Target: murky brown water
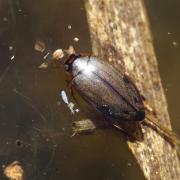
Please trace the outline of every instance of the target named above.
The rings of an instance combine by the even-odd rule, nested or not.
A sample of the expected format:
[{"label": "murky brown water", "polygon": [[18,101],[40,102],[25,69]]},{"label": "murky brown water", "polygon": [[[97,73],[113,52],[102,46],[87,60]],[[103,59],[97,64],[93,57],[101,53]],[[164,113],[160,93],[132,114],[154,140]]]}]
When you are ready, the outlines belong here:
[{"label": "murky brown water", "polygon": [[[26,179],[46,180],[52,180],[61,179],[72,180],[90,179],[99,180],[134,179],[134,177],[139,180],[144,178],[135,161],[128,149],[122,134],[111,129],[99,130],[94,135],[71,137],[71,124],[73,120],[82,117],[84,114],[77,116],[72,115],[67,107],[63,102],[59,94],[61,90],[65,90],[70,100],[74,102],[69,95],[66,80],[66,76],[62,68],[56,65],[52,65],[48,70],[44,71],[37,68],[42,62],[40,55],[34,51],[34,43],[37,39],[41,39],[47,44],[49,49],[64,48],[71,44],[80,52],[91,52],[91,48],[85,14],[82,0],[50,0],[33,0],[29,1],[15,0],[0,0],[0,96],[1,100],[0,105],[0,140],[1,144],[0,153],[0,166],[6,165],[17,159],[22,165],[25,171]],[[180,125],[178,125],[180,100],[179,94],[180,86],[179,79],[180,75],[179,50],[180,30],[178,25],[180,14],[178,10],[178,1],[173,2],[160,0],[159,2],[146,0],[151,22],[157,55],[160,66],[159,66],[164,86],[167,90],[167,94],[170,112],[174,128],[180,135]],[[78,37],[80,42],[74,42],[73,37]],[[0,174],[0,179],[4,178],[1,167]],[[68,24],[73,27],[68,29]]]},{"label": "murky brown water", "polygon": [[180,24],[179,26],[180,13],[179,9],[180,5],[180,1],[176,0],[173,1],[169,0],[162,1],[164,0],[157,1],[153,0],[146,0],[147,9],[150,15],[150,19],[154,40],[155,47],[158,60],[159,64],[159,68],[164,88],[165,88],[168,101],[170,115],[173,128],[180,135],[180,126],[179,121],[180,117],[180,113],[179,109],[180,105],[180,98],[179,94],[180,90],[180,37]]}]

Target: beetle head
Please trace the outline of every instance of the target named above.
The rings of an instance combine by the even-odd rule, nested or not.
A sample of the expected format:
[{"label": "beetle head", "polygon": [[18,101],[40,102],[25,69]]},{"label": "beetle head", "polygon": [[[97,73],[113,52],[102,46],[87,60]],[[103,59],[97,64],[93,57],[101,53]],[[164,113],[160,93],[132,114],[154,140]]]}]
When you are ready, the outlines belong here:
[{"label": "beetle head", "polygon": [[74,54],[76,53],[69,55],[69,57],[63,61],[64,67],[66,71],[71,71],[73,62],[78,58],[82,56],[79,54]]}]

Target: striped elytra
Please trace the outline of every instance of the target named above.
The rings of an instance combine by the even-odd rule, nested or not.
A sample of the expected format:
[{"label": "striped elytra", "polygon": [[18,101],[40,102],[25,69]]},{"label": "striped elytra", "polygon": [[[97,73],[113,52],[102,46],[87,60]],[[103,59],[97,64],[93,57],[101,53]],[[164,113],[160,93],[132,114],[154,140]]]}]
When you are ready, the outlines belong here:
[{"label": "striped elytra", "polygon": [[145,112],[143,102],[140,94],[137,88],[130,78],[126,75],[122,73],[114,68],[109,64],[101,60],[96,57],[90,56],[84,56],[73,54],[64,62],[65,70],[72,74],[72,78],[71,85],[81,96],[85,101],[89,103],[98,110],[105,115],[117,121],[125,121],[129,120],[138,121],[143,121],[145,117]]}]

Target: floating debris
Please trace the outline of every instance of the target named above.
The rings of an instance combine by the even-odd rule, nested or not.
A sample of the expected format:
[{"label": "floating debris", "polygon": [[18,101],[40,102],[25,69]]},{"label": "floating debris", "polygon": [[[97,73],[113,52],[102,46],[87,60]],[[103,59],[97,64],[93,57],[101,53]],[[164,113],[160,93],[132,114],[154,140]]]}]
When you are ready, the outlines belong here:
[{"label": "floating debris", "polygon": [[66,104],[69,104],[68,98],[64,90],[61,91],[61,96],[63,100]]},{"label": "floating debris", "polygon": [[92,120],[88,119],[83,119],[80,121],[74,121],[72,125],[72,130],[73,132],[72,137],[76,135],[85,133],[85,134],[94,132],[95,128],[96,130],[96,125],[94,124]]},{"label": "floating debris", "polygon": [[69,30],[73,28],[72,27],[71,25],[68,25],[68,28]]},{"label": "floating debris", "polygon": [[8,141],[6,141],[6,145],[9,145],[11,143]]},{"label": "floating debris", "polygon": [[63,89],[60,93],[61,96],[63,101],[64,101],[65,105],[66,103],[67,105],[70,110],[72,114],[78,113],[80,110],[76,108],[75,109],[75,104],[73,102],[69,102],[68,98],[65,91]]},{"label": "floating debris", "polygon": [[175,41],[173,41],[172,45],[175,47],[179,46],[177,45],[179,44]]},{"label": "floating debris", "polygon": [[43,55],[43,59],[46,61],[42,63],[38,68],[41,69],[47,69],[49,65],[49,63],[50,61],[62,59],[64,57],[64,53],[62,49],[59,49],[55,50],[52,54],[48,49],[47,51],[45,43],[40,40],[37,40],[35,43],[34,48],[35,50],[40,52],[43,53],[44,57]]},{"label": "floating debris", "polygon": [[15,55],[12,55],[10,59],[13,60],[15,59]]},{"label": "floating debris", "polygon": [[79,40],[79,38],[75,37],[73,40],[76,42],[80,41]]},{"label": "floating debris", "polygon": [[48,67],[48,63],[47,62],[43,62],[42,64],[37,67],[40,69],[47,69]]},{"label": "floating debris", "polygon": [[3,21],[5,22],[9,22],[8,21],[7,17],[3,17]]},{"label": "floating debris", "polygon": [[24,142],[19,139],[18,138],[15,142],[16,146],[21,148],[24,147],[25,147],[25,146]]},{"label": "floating debris", "polygon": [[23,180],[24,172],[19,162],[17,161],[15,161],[13,162],[7,166],[4,170],[4,172],[5,176],[11,180]]},{"label": "floating debris", "polygon": [[79,109],[75,109],[75,111],[77,114],[80,110]]},{"label": "floating debris", "polygon": [[62,49],[58,49],[54,51],[53,54],[53,58],[55,58],[57,60],[62,59],[64,57],[64,53]]},{"label": "floating debris", "polygon": [[9,51],[12,51],[13,50],[13,46],[9,46]]},{"label": "floating debris", "polygon": [[128,161],[127,166],[131,167],[129,166],[131,166],[133,165],[129,162]]},{"label": "floating debris", "polygon": [[68,104],[68,107],[74,115],[75,111],[74,110],[75,104],[71,102]]},{"label": "floating debris", "polygon": [[36,51],[43,52],[45,49],[46,48],[45,43],[39,40],[38,39],[35,43],[34,48]]},{"label": "floating debris", "polygon": [[171,35],[171,32],[166,33],[169,35]]}]

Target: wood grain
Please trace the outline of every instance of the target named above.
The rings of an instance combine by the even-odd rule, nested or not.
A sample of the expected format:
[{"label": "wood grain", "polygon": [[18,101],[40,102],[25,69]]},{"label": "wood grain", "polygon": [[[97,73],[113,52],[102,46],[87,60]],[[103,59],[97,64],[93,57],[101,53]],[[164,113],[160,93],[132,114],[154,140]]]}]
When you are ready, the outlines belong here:
[{"label": "wood grain", "polygon": [[[93,52],[94,54],[99,56],[104,60],[108,61],[117,68],[127,73],[134,81],[141,93],[145,98],[147,103],[156,111],[159,123],[171,129],[169,114],[168,115],[167,104],[164,92],[158,70],[157,60],[154,52],[150,30],[143,1],[139,0],[86,0],[85,4],[90,33]],[[138,162],[143,172],[146,179],[157,180],[169,180],[173,179],[176,180],[180,179],[180,169],[179,162],[176,151],[164,138],[151,128],[141,125],[141,129],[144,137],[143,141],[138,141],[134,142],[128,141],[128,145]]]}]

